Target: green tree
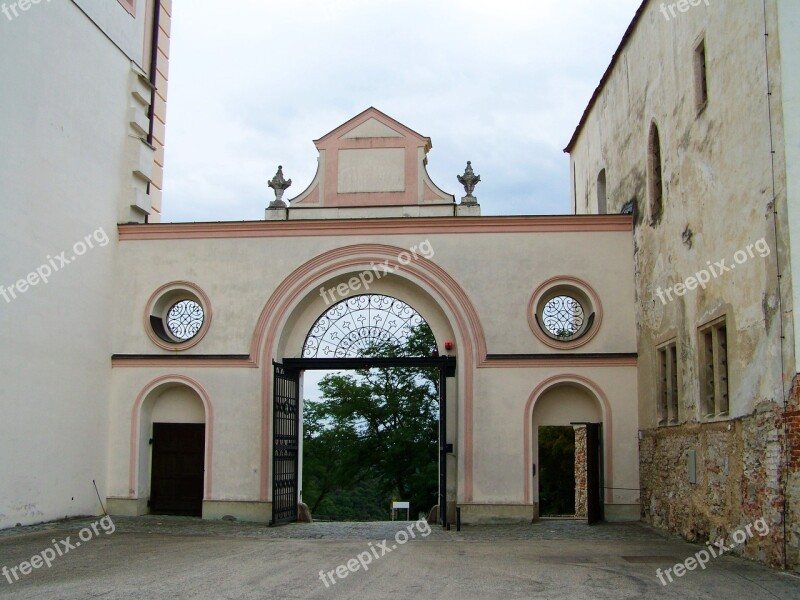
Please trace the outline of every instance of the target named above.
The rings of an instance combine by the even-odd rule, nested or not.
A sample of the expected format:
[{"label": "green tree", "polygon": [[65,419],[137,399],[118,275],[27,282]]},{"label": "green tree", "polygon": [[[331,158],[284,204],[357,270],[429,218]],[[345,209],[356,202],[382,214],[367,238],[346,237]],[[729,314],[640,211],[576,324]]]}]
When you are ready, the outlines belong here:
[{"label": "green tree", "polygon": [[[392,498],[411,501],[412,511],[426,511],[437,502],[438,458],[438,373],[436,369],[410,368],[382,368],[356,371],[352,374],[325,376],[320,385],[322,398],[321,402],[306,402],[304,413],[304,443],[303,496],[313,513],[340,519],[386,519]],[[431,329],[425,324],[413,329],[404,343],[387,343],[371,348],[368,355],[372,357],[411,357],[430,356],[436,347]]]}]

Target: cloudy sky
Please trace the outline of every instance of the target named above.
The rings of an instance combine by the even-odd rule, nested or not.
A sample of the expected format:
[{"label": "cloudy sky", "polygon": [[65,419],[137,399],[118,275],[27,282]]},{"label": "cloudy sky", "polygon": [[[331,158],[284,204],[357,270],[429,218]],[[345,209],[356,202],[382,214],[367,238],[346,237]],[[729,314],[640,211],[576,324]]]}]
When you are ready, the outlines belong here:
[{"label": "cloudy sky", "polygon": [[267,184],[280,163],[294,183],[286,198],[299,194],[313,180],[318,155],[312,142],[372,105],[433,141],[428,168],[434,182],[459,198],[464,192],[455,179],[469,159],[484,181],[475,189],[484,214],[556,214],[569,212],[568,158],[562,151],[641,0],[291,0],[240,0],[231,4],[208,0],[175,1],[170,68],[164,207],[164,221],[259,220],[273,195]]}]

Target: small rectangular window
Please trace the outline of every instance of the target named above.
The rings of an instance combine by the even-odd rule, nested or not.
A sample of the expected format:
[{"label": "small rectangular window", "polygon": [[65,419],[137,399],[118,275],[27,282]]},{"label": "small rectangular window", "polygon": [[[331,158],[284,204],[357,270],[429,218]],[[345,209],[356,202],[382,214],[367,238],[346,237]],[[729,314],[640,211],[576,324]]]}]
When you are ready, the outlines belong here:
[{"label": "small rectangular window", "polygon": [[724,319],[701,328],[700,333],[701,375],[701,405],[705,417],[710,418],[728,415],[730,408],[729,403],[728,340],[726,323]]},{"label": "small rectangular window", "polygon": [[715,352],[717,361],[718,383],[718,414],[728,414],[729,410],[728,379],[727,339],[727,331],[724,323],[715,329],[716,333],[716,339]]},{"label": "small rectangular window", "polygon": [[659,425],[665,425],[668,420],[668,391],[667,368],[667,355],[666,348],[660,348],[658,351],[658,362],[659,372],[658,376],[659,416]]},{"label": "small rectangular window", "polygon": [[656,122],[652,122],[650,130],[648,146],[648,172],[650,203],[650,216],[651,222],[654,226],[659,222],[663,208],[664,189],[660,135]]},{"label": "small rectangular window", "polygon": [[707,71],[706,50],[705,39],[701,39],[695,48],[694,57],[696,100],[696,107],[699,112],[703,110],[708,102],[708,84]]},{"label": "small rectangular window", "polygon": [[703,366],[701,374],[702,378],[701,386],[702,402],[705,416],[708,417],[714,416],[716,403],[715,398],[715,376],[713,346],[713,338],[712,331],[708,330],[702,334],[702,351]]},{"label": "small rectangular window", "polygon": [[607,214],[607,198],[606,169],[604,168],[598,173],[597,190],[597,201],[598,207],[597,214]]},{"label": "small rectangular window", "polygon": [[679,423],[679,405],[680,396],[679,392],[677,348],[676,342],[672,341],[657,349],[658,357],[658,409],[660,426]]},{"label": "small rectangular window", "polygon": [[669,348],[670,370],[669,368],[670,382],[669,414],[670,422],[674,424],[679,422],[680,418],[679,411],[678,363],[677,350],[676,344],[672,344]]}]

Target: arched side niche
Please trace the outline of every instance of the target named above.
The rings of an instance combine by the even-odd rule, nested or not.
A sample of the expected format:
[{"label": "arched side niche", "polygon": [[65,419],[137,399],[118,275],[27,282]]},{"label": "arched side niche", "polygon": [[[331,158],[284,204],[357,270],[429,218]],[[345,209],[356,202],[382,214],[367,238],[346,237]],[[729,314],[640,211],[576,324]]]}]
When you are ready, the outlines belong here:
[{"label": "arched side niche", "polygon": [[150,489],[151,447],[149,441],[152,435],[152,423],[202,423],[206,424],[204,497],[209,498],[211,493],[212,475],[211,465],[213,438],[213,409],[207,393],[201,385],[191,378],[179,375],[166,375],[153,381],[141,391],[134,404],[131,425],[129,491],[131,497],[140,498],[149,497]]},{"label": "arched side niche", "polygon": [[613,487],[612,475],[613,471],[611,410],[609,402],[605,394],[597,384],[585,377],[573,374],[566,374],[552,377],[540,383],[531,394],[525,407],[524,424],[524,496],[526,504],[538,501],[538,468],[536,477],[533,476],[531,466],[538,463],[538,426],[567,426],[572,423],[589,422],[600,422],[603,427],[603,469],[606,489]]}]

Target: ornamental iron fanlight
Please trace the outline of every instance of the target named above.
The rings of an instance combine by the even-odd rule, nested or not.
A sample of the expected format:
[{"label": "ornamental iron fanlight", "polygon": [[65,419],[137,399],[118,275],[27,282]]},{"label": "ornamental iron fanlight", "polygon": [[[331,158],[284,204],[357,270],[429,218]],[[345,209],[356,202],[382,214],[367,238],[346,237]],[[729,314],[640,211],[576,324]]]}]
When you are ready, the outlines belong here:
[{"label": "ornamental iron fanlight", "polygon": [[313,325],[306,339],[302,354],[303,358],[355,358],[368,357],[375,353],[375,349],[388,343],[403,345],[413,329],[425,322],[419,313],[403,301],[384,295],[370,294],[355,296],[344,300],[330,307]]}]

